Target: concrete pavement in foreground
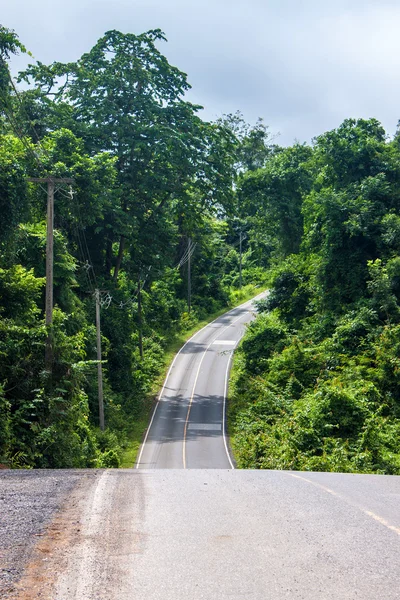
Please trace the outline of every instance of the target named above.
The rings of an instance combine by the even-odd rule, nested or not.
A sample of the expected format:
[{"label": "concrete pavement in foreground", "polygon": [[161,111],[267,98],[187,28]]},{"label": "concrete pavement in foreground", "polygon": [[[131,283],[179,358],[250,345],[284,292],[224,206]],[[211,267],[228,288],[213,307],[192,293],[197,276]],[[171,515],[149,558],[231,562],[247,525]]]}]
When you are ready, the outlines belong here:
[{"label": "concrete pavement in foreground", "polygon": [[[82,600],[283,600],[398,600],[400,596],[400,477],[363,475],[262,471],[216,470],[132,470],[99,471],[89,479],[82,474],[82,485],[77,487],[45,536],[40,539],[36,554],[21,581],[19,599]],[[6,475],[18,478],[18,471]]]}]

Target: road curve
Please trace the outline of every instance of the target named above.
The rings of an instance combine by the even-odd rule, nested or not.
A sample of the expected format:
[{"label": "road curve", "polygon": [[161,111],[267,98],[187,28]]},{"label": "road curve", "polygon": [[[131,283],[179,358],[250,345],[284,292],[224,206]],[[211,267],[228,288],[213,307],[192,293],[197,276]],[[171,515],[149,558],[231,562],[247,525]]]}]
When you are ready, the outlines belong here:
[{"label": "road curve", "polygon": [[254,300],[261,298],[264,292],[255,298],[229,311],[196,333],[181,349],[176,356],[170,368],[137,459],[136,468],[155,469],[180,469],[184,468],[211,469],[227,469],[235,467],[230,455],[225,430],[225,408],[227,384],[232,355],[234,349],[244,333],[246,324],[254,318],[255,311]]}]

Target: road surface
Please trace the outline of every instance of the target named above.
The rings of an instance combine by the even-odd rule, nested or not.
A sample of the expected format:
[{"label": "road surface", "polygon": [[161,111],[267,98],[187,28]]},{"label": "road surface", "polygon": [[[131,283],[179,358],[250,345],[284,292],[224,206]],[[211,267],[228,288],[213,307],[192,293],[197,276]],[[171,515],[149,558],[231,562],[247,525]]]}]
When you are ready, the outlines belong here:
[{"label": "road surface", "polygon": [[[37,537],[38,545],[13,598],[20,600],[366,600],[398,600],[400,596],[400,477],[361,475],[262,471],[129,469],[92,472],[90,479],[81,472],[82,481],[68,497],[63,510],[57,514],[42,537]],[[0,486],[7,480],[12,489],[20,488],[21,472],[0,473]],[[36,472],[24,477],[25,484],[35,482]],[[41,474],[43,486],[47,474]]]},{"label": "road surface", "polygon": [[[221,316],[198,332],[186,343],[177,355],[168,374],[135,467],[148,469],[213,468],[220,469],[233,468],[234,464],[229,451],[225,428],[225,410],[226,394],[229,371],[233,351],[244,333],[246,325],[254,318],[255,310],[254,299]],[[257,298],[264,297],[262,292]]]}]

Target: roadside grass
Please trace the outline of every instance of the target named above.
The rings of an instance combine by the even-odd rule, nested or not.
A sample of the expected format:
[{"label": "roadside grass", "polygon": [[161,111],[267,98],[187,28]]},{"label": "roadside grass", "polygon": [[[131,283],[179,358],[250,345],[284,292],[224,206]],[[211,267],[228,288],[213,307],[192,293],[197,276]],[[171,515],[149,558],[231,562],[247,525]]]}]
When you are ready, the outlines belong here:
[{"label": "roadside grass", "polygon": [[240,411],[241,403],[237,397],[232,398],[232,392],[235,388],[236,382],[241,370],[240,357],[235,353],[234,353],[231,365],[229,382],[228,380],[227,399],[226,424],[226,429],[230,447],[233,458],[236,463],[235,449],[236,445],[235,428],[235,416]]},{"label": "roadside grass", "polygon": [[122,451],[120,468],[133,468],[142,442],[146,431],[159,394],[171,363],[177,353],[187,340],[191,338],[195,333],[214,320],[228,311],[251,299],[256,296],[264,290],[264,285],[258,285],[248,284],[240,290],[233,290],[230,295],[230,301],[226,306],[211,314],[206,319],[199,321],[189,329],[179,333],[172,338],[166,347],[163,364],[160,368],[160,372],[154,383],[150,392],[144,400],[140,411],[128,429],[126,442]]}]

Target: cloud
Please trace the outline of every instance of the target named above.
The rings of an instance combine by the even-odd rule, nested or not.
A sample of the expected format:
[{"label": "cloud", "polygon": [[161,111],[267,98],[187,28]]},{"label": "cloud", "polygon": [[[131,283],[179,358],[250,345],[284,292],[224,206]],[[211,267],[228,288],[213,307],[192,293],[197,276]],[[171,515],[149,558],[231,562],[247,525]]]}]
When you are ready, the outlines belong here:
[{"label": "cloud", "polygon": [[[166,32],[169,43],[160,47],[172,63],[187,73],[193,88],[188,99],[205,106],[205,117],[212,118],[240,109],[250,121],[261,115],[273,131],[281,131],[280,143],[291,143],[295,138],[310,141],[313,136],[338,125],[346,117],[375,117],[381,120],[389,132],[393,133],[399,116],[398,103],[400,88],[397,75],[400,65],[400,37],[397,30],[400,19],[400,7],[397,0],[246,0],[70,0],[68,4],[60,0],[15,0],[2,8],[4,24],[15,29],[24,43],[42,62],[74,60],[90,48],[105,31],[114,28],[136,33],[159,27]],[[20,59],[14,62],[14,69],[23,64]]]}]

